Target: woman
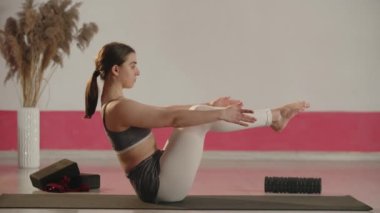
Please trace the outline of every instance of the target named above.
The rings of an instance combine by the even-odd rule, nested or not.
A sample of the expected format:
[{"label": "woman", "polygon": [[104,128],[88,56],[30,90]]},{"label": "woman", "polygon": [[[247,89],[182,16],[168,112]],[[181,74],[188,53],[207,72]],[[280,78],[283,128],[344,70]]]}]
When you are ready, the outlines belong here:
[{"label": "woman", "polygon": [[[133,87],[140,72],[137,66],[136,54],[134,49],[127,45],[120,43],[114,42],[105,45],[99,52],[95,62],[96,68],[92,77],[87,84],[86,93],[86,118],[91,118],[96,109],[98,94],[97,78],[99,75],[104,82],[101,98],[103,123],[107,134],[116,152],[121,165],[140,199],[146,202],[174,202],[184,199],[191,187],[201,160],[205,136],[208,131],[235,131],[247,128],[269,126],[276,131],[281,131],[292,117],[309,106],[307,102],[298,102],[274,109],[254,110],[244,109],[241,102],[227,97],[220,98],[207,104],[160,107],[143,104],[123,96],[123,89],[129,89]],[[164,150],[157,149],[154,137],[151,132],[151,128],[158,128],[160,127],[175,127],[174,131],[166,143]]]}]

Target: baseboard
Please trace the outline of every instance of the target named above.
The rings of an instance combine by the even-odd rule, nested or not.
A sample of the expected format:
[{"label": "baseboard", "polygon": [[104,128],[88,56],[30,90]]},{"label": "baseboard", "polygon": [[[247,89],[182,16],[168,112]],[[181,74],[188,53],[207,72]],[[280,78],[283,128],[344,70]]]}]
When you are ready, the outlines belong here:
[{"label": "baseboard", "polygon": [[[281,151],[231,151],[205,151],[203,157],[204,159],[217,160],[282,160],[280,161],[289,160],[304,160],[327,161],[331,161],[335,160],[342,161],[380,161],[380,152],[295,152],[289,151],[285,152]],[[56,159],[60,158],[77,159],[89,159],[110,160],[117,159],[115,152],[111,150],[88,151],[86,150],[43,150],[41,153],[41,159]],[[17,159],[17,151],[0,151],[0,159]]]}]

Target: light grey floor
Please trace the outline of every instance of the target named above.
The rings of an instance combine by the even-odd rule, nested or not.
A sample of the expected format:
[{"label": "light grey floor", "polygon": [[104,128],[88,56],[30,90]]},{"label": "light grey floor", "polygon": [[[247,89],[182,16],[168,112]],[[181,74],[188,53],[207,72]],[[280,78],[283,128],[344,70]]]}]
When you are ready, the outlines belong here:
[{"label": "light grey floor", "polygon": [[[371,212],[380,212],[380,161],[376,160],[304,160],[306,159],[281,161],[282,160],[262,160],[242,159],[238,160],[230,159],[203,159],[201,166],[190,194],[205,195],[259,195],[264,194],[264,176],[300,177],[322,177],[322,195],[351,195],[375,209]],[[78,164],[81,172],[92,173],[96,173],[101,175],[101,189],[91,193],[112,194],[134,194],[132,189],[115,159],[99,156],[99,158],[91,158],[87,159],[83,157],[75,160]],[[37,189],[32,187],[28,175],[37,169],[19,169],[17,165],[17,160],[14,156],[7,158],[1,158],[0,167],[0,193],[37,193]],[[82,210],[70,209],[66,210],[52,209],[0,209],[0,213],[7,212],[13,213],[20,212],[25,213],[34,212],[51,213],[55,212],[59,213],[116,212],[153,212],[150,210]],[[42,159],[41,168],[62,159],[61,155],[54,158]],[[213,211],[182,211],[185,212],[215,212]],[[264,211],[267,212],[290,212],[288,211]],[[179,211],[169,211],[174,213]],[[223,212],[232,212],[230,211],[220,211]]]}]

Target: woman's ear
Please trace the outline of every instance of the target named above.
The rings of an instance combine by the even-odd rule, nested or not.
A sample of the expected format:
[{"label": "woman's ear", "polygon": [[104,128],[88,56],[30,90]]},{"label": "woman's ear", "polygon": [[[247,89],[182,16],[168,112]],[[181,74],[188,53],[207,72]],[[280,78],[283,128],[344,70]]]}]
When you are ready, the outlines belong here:
[{"label": "woman's ear", "polygon": [[112,71],[113,75],[118,76],[119,74],[119,69],[117,65],[113,65],[115,66],[112,66],[111,73]]}]

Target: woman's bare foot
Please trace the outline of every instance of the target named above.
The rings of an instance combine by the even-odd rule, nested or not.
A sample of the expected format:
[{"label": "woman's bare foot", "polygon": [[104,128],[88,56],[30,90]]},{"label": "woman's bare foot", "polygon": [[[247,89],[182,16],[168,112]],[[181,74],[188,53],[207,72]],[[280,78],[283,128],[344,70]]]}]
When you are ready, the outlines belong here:
[{"label": "woman's bare foot", "polygon": [[296,115],[300,112],[304,111],[305,109],[310,107],[310,103],[303,101],[299,102],[297,102],[289,104],[286,105],[272,110],[272,123],[271,128],[275,131],[279,132],[283,130],[287,125],[288,122]]}]

